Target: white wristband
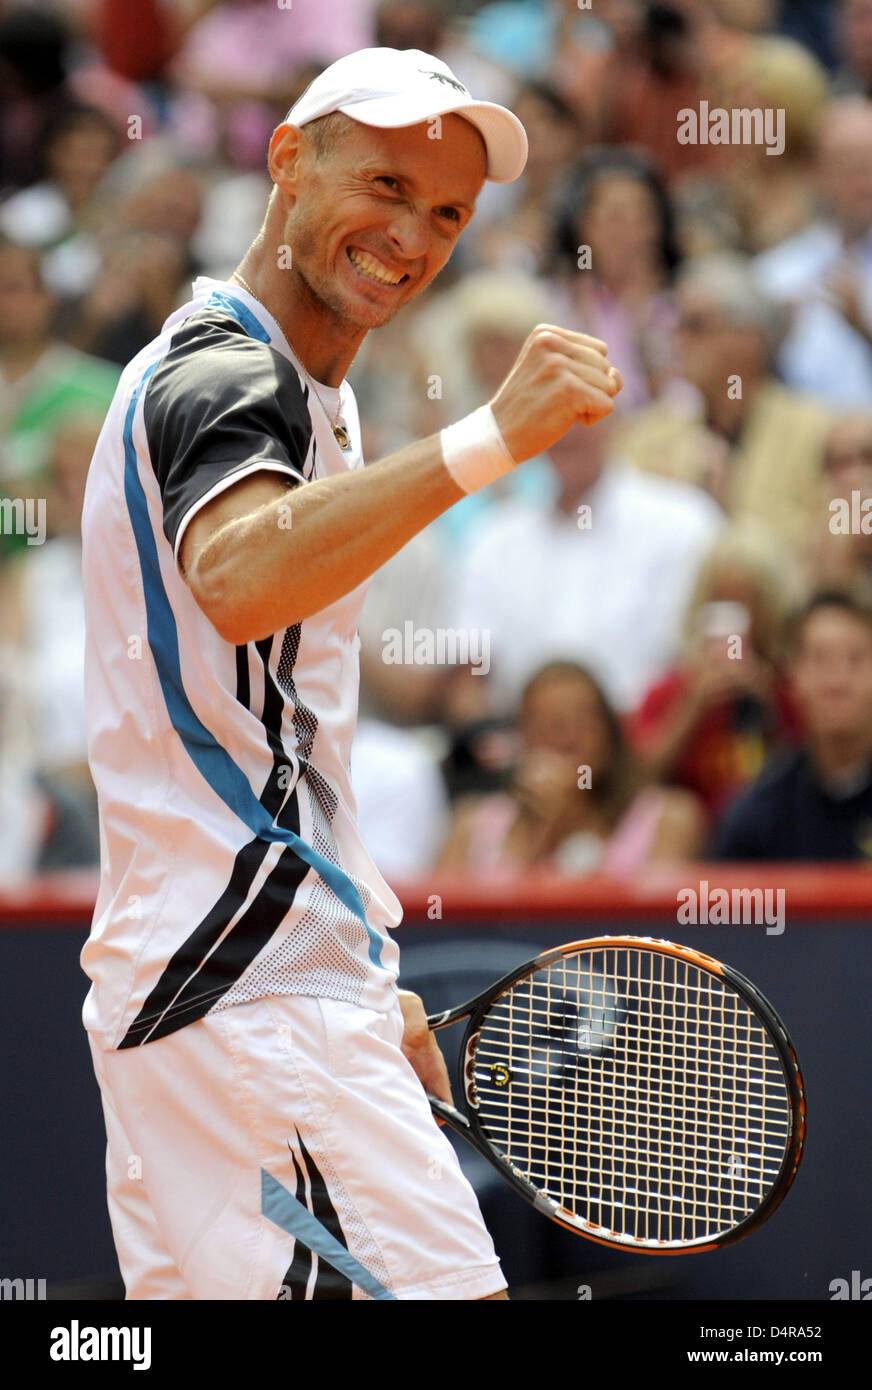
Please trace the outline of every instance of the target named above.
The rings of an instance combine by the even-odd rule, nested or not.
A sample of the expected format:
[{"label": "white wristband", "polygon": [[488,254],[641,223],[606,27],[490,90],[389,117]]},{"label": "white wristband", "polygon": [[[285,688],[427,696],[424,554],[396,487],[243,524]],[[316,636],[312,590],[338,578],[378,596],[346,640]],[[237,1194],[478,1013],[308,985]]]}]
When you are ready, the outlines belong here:
[{"label": "white wristband", "polygon": [[458,485],[467,493],[476,491],[517,466],[504,440],[489,403],[441,431],[441,442],[444,464]]}]

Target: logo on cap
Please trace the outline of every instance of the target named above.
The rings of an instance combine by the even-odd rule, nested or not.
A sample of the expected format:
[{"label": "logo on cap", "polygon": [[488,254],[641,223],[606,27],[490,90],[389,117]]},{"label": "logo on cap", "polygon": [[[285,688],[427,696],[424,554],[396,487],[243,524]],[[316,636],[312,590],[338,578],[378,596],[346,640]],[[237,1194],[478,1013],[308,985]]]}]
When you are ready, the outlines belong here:
[{"label": "logo on cap", "polygon": [[463,94],[468,95],[468,90],[458,81],[451,77],[439,72],[421,69],[419,70],[422,74],[451,86]]}]

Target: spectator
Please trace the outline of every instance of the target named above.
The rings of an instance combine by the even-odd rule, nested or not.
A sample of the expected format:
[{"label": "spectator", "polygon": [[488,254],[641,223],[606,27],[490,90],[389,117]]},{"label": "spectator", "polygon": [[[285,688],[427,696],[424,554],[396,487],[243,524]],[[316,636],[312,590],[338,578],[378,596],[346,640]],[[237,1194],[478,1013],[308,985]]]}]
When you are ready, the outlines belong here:
[{"label": "spectator", "polygon": [[651,863],[694,858],[699,847],[703,820],[695,798],[686,792],[644,785],[623,736],[619,720],[596,681],[584,668],[568,661],[546,664],[529,680],[521,696],[519,715],[521,752],[509,792],[459,800],[438,867],[445,869],[514,874],[545,865],[575,876],[598,871],[628,877]]},{"label": "spectator", "polygon": [[614,359],[620,363],[624,384],[617,408],[630,412],[657,395],[674,353],[675,311],[667,291],[678,259],[671,207],[664,187],[645,153],[601,148],[587,153],[571,174],[554,223],[555,258],[563,317],[558,321],[607,342]]},{"label": "spectator", "polygon": [[105,251],[99,273],[86,294],[66,307],[67,336],[81,349],[123,365],[159,331],[169,314],[178,306],[184,287],[199,268],[191,247],[202,217],[202,182],[198,173],[153,146],[149,150],[128,155],[112,173],[111,184],[116,193],[112,230],[104,237]]},{"label": "spectator", "polygon": [[808,603],[798,619],[793,646],[792,683],[807,730],[806,745],[764,771],[729,809],[715,837],[715,858],[742,861],[843,861],[872,859],[872,610],[865,602],[841,592],[820,592]]},{"label": "spectator", "polygon": [[72,35],[62,18],[28,7],[5,8],[0,23],[0,190],[25,186],[38,178],[38,149],[41,132],[49,112],[68,97],[67,66]]},{"label": "spectator", "polygon": [[872,411],[851,412],[837,419],[827,439],[818,532],[810,556],[810,576],[812,588],[845,588],[858,591],[865,586],[872,592]]},{"label": "spectator", "polygon": [[558,17],[547,75],[577,114],[591,141],[597,144],[607,138],[605,127],[610,114],[610,100],[616,71],[632,68],[637,61],[643,17],[642,9],[637,0],[599,0],[596,6],[586,11],[570,0],[558,0],[551,9]]},{"label": "spectator", "polygon": [[[708,0],[682,0],[678,3],[646,4],[638,7],[640,18],[632,44],[617,49],[602,78],[603,138],[612,145],[631,144],[644,146],[670,186],[701,170],[721,170],[727,163],[724,148],[704,141],[681,145],[677,139],[681,112],[689,108],[699,110],[701,101],[711,96],[719,74],[737,62],[750,40],[733,24],[738,6],[733,2],[724,14]],[[759,14],[760,0],[752,0]]]},{"label": "spectator", "polygon": [[816,137],[828,93],[827,72],[807,49],[790,39],[768,35],[751,38],[732,66],[720,76],[717,104],[728,109],[760,109],[784,114],[784,148],[775,156],[765,142],[730,144],[723,172],[725,192],[738,217],[742,249],[754,255],[805,229],[815,216],[816,204],[813,171]]},{"label": "spectator", "polygon": [[293,93],[293,73],[302,63],[316,61],[325,66],[346,53],[372,45],[374,0],[330,0],[330,4],[304,4],[293,8],[276,6],[275,0],[230,0],[211,7],[188,31],[169,69],[178,90],[174,119],[183,127],[192,116],[181,107],[200,108],[196,115],[212,125],[212,150],[220,139],[240,168],[260,165],[272,130],[288,111]]},{"label": "spectator", "polygon": [[844,66],[838,82],[839,89],[856,93],[872,99],[872,0],[843,0],[837,28],[844,57]]},{"label": "spectator", "polygon": [[773,359],[784,323],[784,312],[755,285],[748,263],[736,256],[719,256],[692,262],[680,272],[676,292],[679,310],[678,365],[683,377],[695,389],[684,399],[677,393],[649,406],[630,419],[619,439],[619,451],[640,468],[697,483],[711,493],[727,515],[738,520],[751,517],[765,524],[791,548],[807,546],[815,517],[826,436],[831,422],[828,412],[818,403],[782,385],[773,375]]},{"label": "spectator", "polygon": [[109,243],[96,282],[81,300],[69,306],[67,336],[81,349],[122,367],[153,338],[178,303],[180,285],[185,281],[188,262],[185,244],[180,239],[161,233],[127,231],[116,235]]},{"label": "spectator", "polygon": [[816,193],[813,174],[817,129],[827,96],[827,76],[823,67],[802,45],[789,39],[757,35],[742,44],[733,60],[715,74],[709,107],[783,114],[784,149],[773,155],[771,140],[778,135],[777,127],[762,140],[731,143],[721,149],[717,167],[686,174],[672,189],[679,242],[686,257],[706,255],[726,250],[755,254],[805,228],[816,214]]},{"label": "spectator", "polygon": [[[192,255],[205,274],[214,278],[227,278],[257,234],[262,224],[264,208],[272,186],[266,166],[260,157],[252,168],[247,157],[239,160],[232,141],[224,140],[215,151],[202,191],[203,201],[199,226],[190,243]],[[309,84],[322,71],[322,63],[299,64],[288,75],[289,89],[288,110]]]},{"label": "spectator", "polygon": [[[119,376],[116,369],[57,340],[50,330],[54,302],[41,277],[38,253],[0,237],[0,435],[3,439],[3,453],[0,459],[0,484],[6,492],[14,487],[22,491],[38,489],[48,467],[51,439],[65,419],[84,408],[104,413],[110,402]],[[25,543],[18,537],[3,536],[4,548],[18,548]]]},{"label": "spectator", "polygon": [[68,103],[52,113],[42,133],[39,181],[12,196],[0,208],[0,231],[19,244],[39,249],[42,253],[42,269],[48,287],[58,295],[73,295],[93,281],[99,262],[94,201],[96,190],[120,147],[120,133],[105,114],[96,107]]},{"label": "spectator", "polygon": [[694,791],[714,818],[759,773],[769,752],[799,738],[799,721],[782,667],[785,624],[799,584],[791,572],[790,557],[774,546],[767,530],[749,523],[725,532],[704,561],[686,618],[683,658],[652,686],[631,722],[632,738],[652,777]]},{"label": "spectator", "polygon": [[872,399],[872,101],[859,97],[847,97],[831,103],[822,120],[817,151],[817,185],[824,204],[823,216],[758,257],[754,268],[761,288],[792,308],[793,322],[778,351],[777,366],[787,385],[843,409],[862,408]]},{"label": "spectator", "polygon": [[123,230],[156,233],[177,238],[187,245],[198,229],[202,212],[202,178],[190,164],[181,160],[170,144],[163,147],[153,142],[148,152],[130,154],[112,171],[118,187],[118,205],[114,215],[115,223]]},{"label": "spectator", "polygon": [[603,684],[610,701],[622,709],[634,708],[654,678],[677,654],[680,627],[702,558],[722,525],[717,506],[698,488],[649,475],[609,460],[611,421],[605,420],[594,431],[577,424],[548,453],[557,478],[557,496],[550,502],[513,499],[498,503],[480,523],[458,563],[453,628],[488,633],[493,712],[501,714],[514,707],[524,683],[541,663],[562,655],[587,664]]}]

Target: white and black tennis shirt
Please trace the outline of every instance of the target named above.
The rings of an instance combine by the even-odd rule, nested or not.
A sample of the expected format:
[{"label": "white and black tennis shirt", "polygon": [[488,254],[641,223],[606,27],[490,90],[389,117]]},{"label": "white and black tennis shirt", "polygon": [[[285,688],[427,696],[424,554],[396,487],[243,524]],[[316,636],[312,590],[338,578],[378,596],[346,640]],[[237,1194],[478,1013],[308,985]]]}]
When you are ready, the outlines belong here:
[{"label": "white and black tennis shirt", "polygon": [[400,904],[374,865],[358,834],[348,760],[357,713],[359,671],[357,622],[368,581],[317,614],[264,640],[238,646],[224,640],[199,608],[178,567],[178,549],[187,523],[207,501],[244,476],[267,469],[287,479],[289,486],[363,466],[356,404],[350,386],[317,388],[328,410],[341,409],[353,446],[343,453],[278,324],[258,301],[234,284],[202,278],[194,283],[193,300],[169,317],[161,334],[125,368],[100,436],[88,476],[83,515],[83,576],[87,630],[85,687],[90,765],[100,804],[101,876],[92,929],[80,960],[92,983],[84,1011],[85,1026],[109,1049],[143,1045],[214,1011],[271,994],[304,994],[341,999],[384,1010],[393,1003],[398,951],[388,932],[401,920]]}]

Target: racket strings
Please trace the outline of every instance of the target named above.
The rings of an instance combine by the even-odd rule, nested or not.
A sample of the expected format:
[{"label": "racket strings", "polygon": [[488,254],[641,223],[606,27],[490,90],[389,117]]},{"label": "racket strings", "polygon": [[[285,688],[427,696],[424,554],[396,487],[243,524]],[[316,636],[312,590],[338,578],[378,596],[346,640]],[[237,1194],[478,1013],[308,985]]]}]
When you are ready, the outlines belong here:
[{"label": "racket strings", "polygon": [[752,1008],[728,983],[688,961],[659,952],[621,947],[569,954],[518,982],[487,1012],[478,1035],[474,1071],[478,1116],[489,1139],[513,1166],[577,1220],[636,1241],[692,1241],[718,1236],[754,1212],[777,1180],[791,1134],[790,1098],[779,1052]]}]

